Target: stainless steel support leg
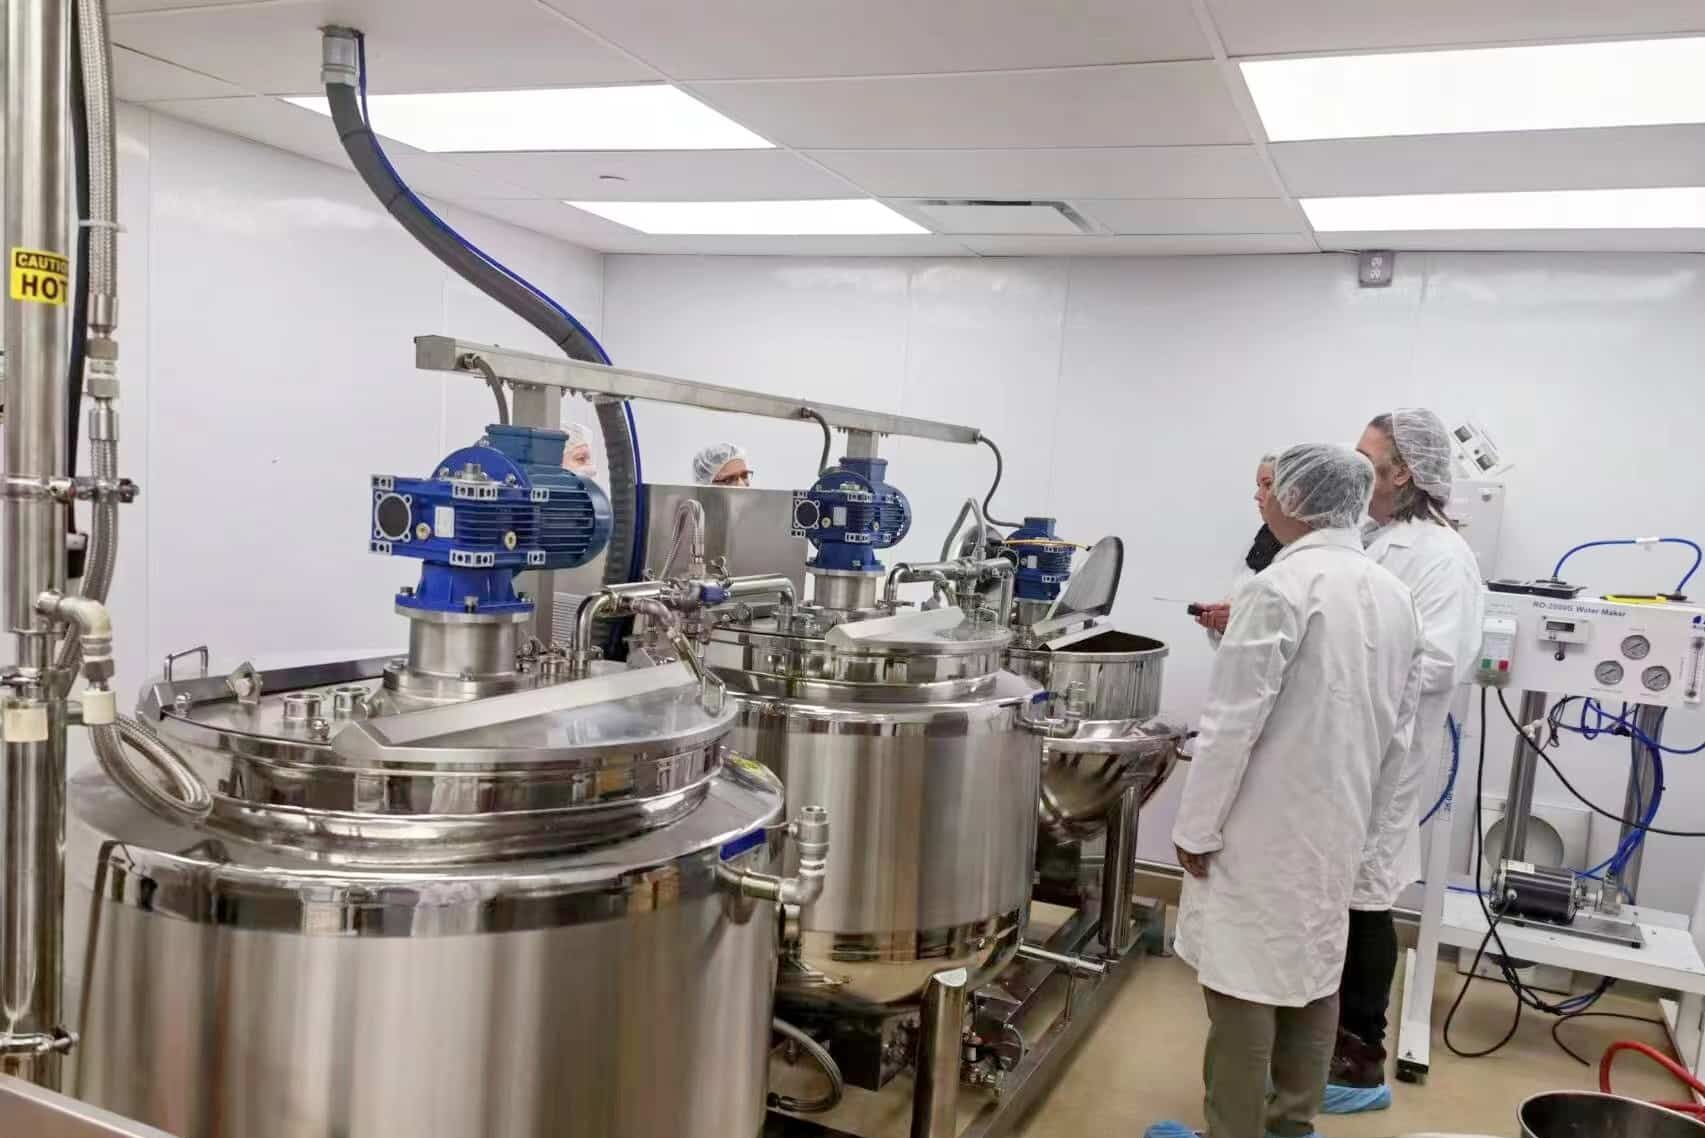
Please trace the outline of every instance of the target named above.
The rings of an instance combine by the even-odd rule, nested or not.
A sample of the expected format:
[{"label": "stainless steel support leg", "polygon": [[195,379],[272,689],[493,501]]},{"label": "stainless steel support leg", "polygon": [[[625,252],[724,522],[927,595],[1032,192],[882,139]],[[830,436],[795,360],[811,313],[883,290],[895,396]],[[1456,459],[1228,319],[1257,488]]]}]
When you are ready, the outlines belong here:
[{"label": "stainless steel support leg", "polygon": [[923,998],[916,1069],[916,1079],[910,1133],[911,1138],[954,1138],[957,1133],[957,1102],[960,1079],[962,1039],[969,992],[969,975],[964,968],[937,973],[928,983]]},{"label": "stainless steel support leg", "polygon": [[[1530,819],[1538,756],[1528,741],[1518,737],[1515,743],[1506,798],[1501,847],[1499,853],[1500,861],[1519,861],[1525,859],[1528,823]],[[1544,718],[1548,697],[1542,692],[1524,691],[1518,717],[1523,726]]]},{"label": "stainless steel support leg", "polygon": [[1114,959],[1122,958],[1131,948],[1135,934],[1131,893],[1137,845],[1140,801],[1137,787],[1133,786],[1125,790],[1116,804],[1108,811],[1104,859],[1101,882],[1100,937],[1107,956]]},{"label": "stainless steel support leg", "polygon": [[[1642,818],[1656,788],[1656,770],[1650,750],[1641,745],[1631,763],[1622,816],[1632,821]],[[1627,859],[1619,876],[1605,875],[1605,897],[1601,909],[1613,913],[1620,910],[1622,892],[1631,900],[1636,899],[1644,846],[1642,841]],[[1636,707],[1635,726],[1648,738],[1659,742],[1663,719],[1663,709],[1643,704]],[[1635,826],[1625,823],[1620,828],[1617,849],[1637,830]]]}]

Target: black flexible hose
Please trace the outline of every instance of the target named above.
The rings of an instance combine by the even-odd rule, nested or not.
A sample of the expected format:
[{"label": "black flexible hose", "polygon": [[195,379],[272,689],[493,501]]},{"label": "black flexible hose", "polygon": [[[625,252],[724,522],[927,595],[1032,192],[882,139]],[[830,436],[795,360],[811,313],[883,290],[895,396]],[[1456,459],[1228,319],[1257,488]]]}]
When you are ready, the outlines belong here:
[{"label": "black flexible hose", "polygon": [[825,418],[818,412],[811,408],[807,407],[800,410],[800,417],[814,420],[821,427],[823,435],[823,445],[817,470],[819,476],[828,469],[832,444],[832,436],[830,427]]},{"label": "black flexible hose", "polygon": [[[424,208],[392,169],[363,116],[354,86],[328,82],[325,88],[331,116],[344,149],[359,176],[397,222],[444,265],[547,336],[571,359],[594,363],[608,362],[581,327],[452,237]],[[634,552],[645,536],[639,531],[640,507],[633,438],[624,404],[619,401],[598,402],[595,408],[609,460],[613,524],[606,550],[605,584],[628,581]]]},{"label": "black flexible hose", "polygon": [[995,517],[992,508],[992,501],[1001,484],[1004,472],[1004,459],[999,447],[987,436],[979,435],[978,441],[988,447],[994,455],[996,467],[994,480],[982,503],[985,520],[991,524],[1009,527],[1017,527],[1019,523],[999,519]]},{"label": "black flexible hose", "polygon": [[[89,219],[91,211],[88,142],[88,105],[81,66],[74,65],[69,68],[69,94],[77,226],[75,238],[74,272],[68,364],[65,473],[73,477],[77,474],[83,373],[86,355],[89,294],[90,229],[81,223]],[[86,551],[67,545],[67,579],[77,579],[83,577]],[[77,4],[72,4],[70,13],[72,50],[81,42],[81,25]],[[75,508],[67,508],[65,516],[66,533],[70,535],[77,533]]]}]

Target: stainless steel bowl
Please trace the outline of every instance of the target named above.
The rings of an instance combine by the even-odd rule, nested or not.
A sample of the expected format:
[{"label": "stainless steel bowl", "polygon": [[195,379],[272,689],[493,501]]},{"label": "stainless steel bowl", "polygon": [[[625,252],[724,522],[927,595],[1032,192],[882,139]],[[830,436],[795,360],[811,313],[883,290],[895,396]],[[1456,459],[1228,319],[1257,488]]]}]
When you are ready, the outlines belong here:
[{"label": "stainless steel bowl", "polygon": [[1178,760],[1178,733],[1158,724],[1146,725],[1133,720],[1086,722],[1072,738],[1048,740],[1044,748],[1039,811],[1040,822],[1052,836],[1064,840],[1093,838],[1105,828],[1110,811],[1116,806],[1127,788],[1137,787],[1139,806],[1146,803],[1170,776]]},{"label": "stainless steel bowl", "polygon": [[1544,1093],[1528,1098],[1519,1109],[1522,1138],[1705,1138],[1705,1124],[1685,1116],[1642,1101],[1601,1093],[1562,1091]]}]

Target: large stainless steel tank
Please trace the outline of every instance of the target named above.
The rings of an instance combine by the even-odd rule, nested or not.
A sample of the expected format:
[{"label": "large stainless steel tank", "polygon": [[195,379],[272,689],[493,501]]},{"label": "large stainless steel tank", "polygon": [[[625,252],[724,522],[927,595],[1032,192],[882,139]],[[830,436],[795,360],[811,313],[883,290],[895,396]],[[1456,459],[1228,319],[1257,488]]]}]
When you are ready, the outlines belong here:
[{"label": "large stainless steel tank", "polygon": [[72,780],[69,797],[74,961],[84,961],[76,1091],[88,1101],[188,1138],[724,1138],[755,1135],[761,1127],[779,926],[777,906],[736,895],[728,871],[765,871],[780,861],[781,787],[760,765],[723,759],[734,712],[717,707],[680,664],[402,714],[361,719],[360,706],[377,699],[381,661],[269,676],[260,698],[239,699],[222,676],[155,688],[161,731],[217,790],[218,810],[205,828],[187,829],[152,817],[93,769]]},{"label": "large stainless steel tank", "polygon": [[725,681],[739,709],[734,747],[782,776],[790,804],[821,803],[834,819],[835,845],[822,896],[805,916],[781,966],[780,994],[788,999],[860,1008],[890,1007],[914,1001],[935,972],[964,966],[979,984],[1009,962],[1021,939],[1029,906],[1041,742],[1021,721],[1036,687],[1000,667],[1009,634],[992,626],[944,628],[958,613],[952,611],[859,621],[820,631],[809,613],[720,627],[713,632],[705,660]]},{"label": "large stainless steel tank", "polygon": [[1137,787],[1139,805],[1146,802],[1166,781],[1178,759],[1174,746],[1155,746],[1140,728],[1159,712],[1167,645],[1157,640],[1096,626],[1042,646],[1008,650],[1008,666],[1065,702],[1082,721],[1073,739],[1047,739],[1044,751],[1039,817],[1051,835],[1067,841],[1100,835],[1127,787]]}]

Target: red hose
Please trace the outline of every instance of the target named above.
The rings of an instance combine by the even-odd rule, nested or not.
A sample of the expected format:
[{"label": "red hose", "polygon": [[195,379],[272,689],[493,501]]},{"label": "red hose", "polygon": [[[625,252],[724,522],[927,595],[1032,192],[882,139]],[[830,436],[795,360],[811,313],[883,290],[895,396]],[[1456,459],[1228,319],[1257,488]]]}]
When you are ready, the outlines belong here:
[{"label": "red hose", "polygon": [[[1602,1093],[1612,1094],[1610,1073],[1615,1055],[1621,1051],[1630,1051],[1641,1055],[1656,1063],[1697,1093],[1705,1096],[1705,1085],[1689,1071],[1674,1060],[1651,1046],[1639,1042],[1623,1040],[1612,1043],[1604,1052],[1599,1067],[1599,1088]],[[1685,1103],[1660,1101],[1652,1104],[1666,1109],[1698,1117],[1705,1117],[1705,1104],[1690,1101]]]}]

